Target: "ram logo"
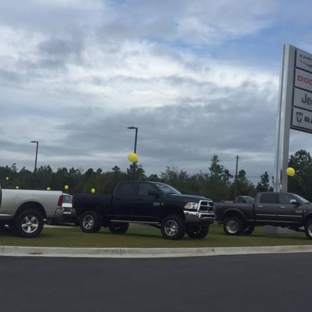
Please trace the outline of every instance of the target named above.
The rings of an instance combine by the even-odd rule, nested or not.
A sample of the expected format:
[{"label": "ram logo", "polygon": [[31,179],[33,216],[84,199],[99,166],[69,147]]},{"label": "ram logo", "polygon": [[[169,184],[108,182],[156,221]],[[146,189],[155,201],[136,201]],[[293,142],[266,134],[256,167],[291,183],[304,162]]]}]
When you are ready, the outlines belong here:
[{"label": "ram logo", "polygon": [[303,113],[299,112],[296,112],[296,116],[297,122],[302,122],[303,117]]},{"label": "ram logo", "polygon": [[164,203],[160,202],[153,202],[153,206],[164,206]]}]

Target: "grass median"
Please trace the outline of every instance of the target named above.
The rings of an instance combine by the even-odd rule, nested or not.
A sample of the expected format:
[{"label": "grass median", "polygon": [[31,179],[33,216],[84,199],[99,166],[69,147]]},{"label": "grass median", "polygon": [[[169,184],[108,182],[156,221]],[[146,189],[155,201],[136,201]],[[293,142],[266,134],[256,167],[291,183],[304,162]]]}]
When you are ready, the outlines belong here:
[{"label": "grass median", "polygon": [[135,226],[131,226],[126,234],[119,235],[110,233],[108,229],[101,229],[98,233],[90,234],[82,232],[79,227],[66,227],[62,226],[54,227],[44,227],[43,232],[37,238],[27,239],[18,237],[9,231],[1,232],[0,237],[0,246],[26,246],[49,247],[71,247],[108,248],[118,247],[137,248],[151,248],[206,247],[231,247],[254,246],[275,246],[298,245],[312,245],[312,240],[307,239],[304,233],[293,232],[288,234],[265,234],[262,227],[256,228],[253,234],[249,236],[229,236],[224,233],[221,225],[215,223],[210,227],[210,231],[205,239],[190,239],[186,234],[183,240],[175,241],[167,240],[162,237],[160,230],[152,227]]}]

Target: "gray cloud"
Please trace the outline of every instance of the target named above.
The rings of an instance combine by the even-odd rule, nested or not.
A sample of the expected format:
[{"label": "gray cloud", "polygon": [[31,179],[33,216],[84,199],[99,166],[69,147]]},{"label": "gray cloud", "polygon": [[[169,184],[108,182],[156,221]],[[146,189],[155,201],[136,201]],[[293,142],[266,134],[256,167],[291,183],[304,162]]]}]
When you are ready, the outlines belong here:
[{"label": "gray cloud", "polygon": [[[280,46],[284,40],[281,21],[289,20],[291,14],[277,15],[282,6],[281,2],[268,0],[261,3],[245,0],[239,6],[236,1],[121,1],[117,2],[93,1],[38,1],[32,0],[22,7],[11,1],[0,2],[0,33],[3,38],[0,44],[0,95],[1,124],[0,129],[0,165],[10,165],[15,162],[19,167],[33,168],[34,150],[31,140],[40,140],[38,165],[51,165],[55,170],[59,167],[91,168],[109,170],[116,165],[125,170],[129,165],[127,154],[133,150],[134,132],[128,126],[139,126],[138,148],[139,160],[148,174],[159,173],[169,166],[174,166],[192,173],[207,172],[212,155],[217,154],[222,162],[233,174],[235,169],[235,156],[239,155],[239,168],[247,171],[247,176],[256,181],[266,171],[273,175],[276,138],[276,124],[279,66],[273,59],[280,52],[273,51],[255,60],[253,48],[255,43],[265,41],[268,28]],[[310,149],[308,135],[291,131],[290,153],[302,148]],[[312,42],[299,42],[308,48]]]}]

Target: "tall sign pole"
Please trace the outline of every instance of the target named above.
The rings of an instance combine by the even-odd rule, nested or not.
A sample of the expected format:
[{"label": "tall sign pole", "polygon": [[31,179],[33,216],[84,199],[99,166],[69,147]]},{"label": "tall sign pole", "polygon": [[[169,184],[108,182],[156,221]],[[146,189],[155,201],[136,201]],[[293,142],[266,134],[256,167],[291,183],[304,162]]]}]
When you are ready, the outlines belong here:
[{"label": "tall sign pole", "polygon": [[294,66],[295,48],[289,45],[284,45],[282,53],[282,64],[280,80],[279,95],[279,105],[277,125],[277,139],[276,162],[276,166],[274,191],[278,192],[283,191],[287,191],[287,182],[288,184],[287,176],[285,171],[288,165],[289,144],[291,112],[292,90],[294,71]]}]

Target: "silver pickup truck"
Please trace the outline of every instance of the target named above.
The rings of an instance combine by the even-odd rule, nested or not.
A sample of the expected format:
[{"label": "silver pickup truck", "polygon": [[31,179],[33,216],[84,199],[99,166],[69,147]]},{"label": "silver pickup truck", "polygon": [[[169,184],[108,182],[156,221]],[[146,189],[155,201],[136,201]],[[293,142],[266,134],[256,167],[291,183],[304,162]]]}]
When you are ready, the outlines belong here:
[{"label": "silver pickup truck", "polygon": [[14,228],[19,236],[29,238],[37,237],[42,231],[44,224],[44,220],[49,218],[56,219],[61,218],[63,214],[63,203],[69,195],[60,191],[29,190],[11,189],[0,189],[0,229],[5,227],[7,225]]}]

